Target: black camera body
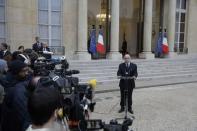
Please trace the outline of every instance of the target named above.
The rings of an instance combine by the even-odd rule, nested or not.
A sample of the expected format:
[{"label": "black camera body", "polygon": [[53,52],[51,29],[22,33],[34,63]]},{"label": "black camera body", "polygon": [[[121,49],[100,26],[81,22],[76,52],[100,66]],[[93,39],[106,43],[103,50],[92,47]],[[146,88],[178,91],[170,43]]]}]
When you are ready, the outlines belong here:
[{"label": "black camera body", "polygon": [[127,131],[129,130],[129,126],[131,126],[133,122],[133,120],[128,118],[126,120],[125,118],[122,124],[118,123],[119,122],[115,119],[112,119],[109,124],[104,124],[106,123],[102,122],[103,121],[98,119],[92,120],[80,121],[79,126],[80,130],[83,131],[91,131],[104,129],[102,130],[107,131]]},{"label": "black camera body", "polygon": [[[56,61],[46,60],[37,60],[34,64],[34,72],[35,76],[41,76],[41,78],[38,83],[38,88],[41,87],[47,87],[54,88],[58,90],[62,96],[62,101],[63,115],[68,117],[70,121],[74,121],[77,122],[81,120],[85,120],[86,116],[85,115],[89,112],[87,111],[91,111],[93,112],[95,104],[95,103],[92,102],[93,96],[93,88],[88,84],[79,84],[79,79],[76,77],[71,76],[74,74],[78,74],[80,72],[77,70],[68,70],[69,66],[68,62],[65,60]],[[60,66],[61,68],[59,69],[55,69],[56,64],[57,65],[62,65]],[[71,125],[71,127],[75,127],[79,125],[77,125]]]}]

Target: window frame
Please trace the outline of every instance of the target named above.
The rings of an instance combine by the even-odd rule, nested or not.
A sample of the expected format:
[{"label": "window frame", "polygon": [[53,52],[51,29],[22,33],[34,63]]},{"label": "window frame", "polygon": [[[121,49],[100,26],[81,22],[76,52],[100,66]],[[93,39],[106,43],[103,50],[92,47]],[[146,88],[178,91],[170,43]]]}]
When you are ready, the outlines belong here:
[{"label": "window frame", "polygon": [[6,0],[3,0],[3,4],[0,4],[0,7],[3,7],[4,9],[4,16],[3,20],[0,20],[0,24],[2,24],[4,29],[3,34],[4,32],[4,36],[2,37],[0,37],[1,40],[4,40],[1,42],[6,42],[7,39],[5,38],[7,38],[6,33],[7,35],[6,30]]},{"label": "window frame", "polygon": [[[177,52],[180,53],[184,52],[184,50],[186,43],[186,33],[187,17],[187,0],[180,0],[176,0],[179,1],[179,7],[177,4],[176,9],[176,16],[178,12],[178,22],[177,19],[177,15],[176,18],[176,24],[175,37],[176,35],[175,39],[175,43],[176,43],[175,47]],[[183,21],[181,21],[181,15],[184,14],[185,14],[185,18],[183,23]],[[184,24],[184,32],[181,32],[181,24]],[[185,9],[182,9],[182,5],[183,1],[185,1]],[[184,41],[180,41],[181,35],[182,33],[184,37]],[[176,3],[178,4],[178,2]],[[178,27],[178,29],[176,28]],[[178,34],[178,38],[177,36]],[[178,26],[177,25],[178,23]],[[180,48],[181,47],[183,48]]]},{"label": "window frame", "polygon": [[[38,0],[38,24],[37,22],[38,28],[38,32],[39,36],[41,36],[40,33],[41,33],[40,30],[40,26],[47,26],[47,35],[48,37],[46,38],[40,37],[40,40],[47,41],[47,42],[49,45],[50,46],[54,46],[52,42],[53,41],[59,41],[59,45],[54,45],[57,46],[62,46],[62,38],[63,26],[62,22],[63,24],[63,17],[62,19],[63,13],[63,0],[60,0],[60,8],[59,10],[55,10],[53,9],[52,11],[52,4],[51,6],[52,0],[47,0],[48,5],[47,9],[40,9],[39,3],[40,4]],[[47,12],[47,16],[48,18],[47,23],[41,23],[39,19],[40,15],[40,11],[43,11]],[[59,30],[60,35],[59,38],[55,38],[55,40],[52,36],[52,27],[56,27],[57,25],[59,29],[60,27],[60,32]],[[58,12],[59,14],[59,24],[52,24],[52,13],[54,12]]]}]

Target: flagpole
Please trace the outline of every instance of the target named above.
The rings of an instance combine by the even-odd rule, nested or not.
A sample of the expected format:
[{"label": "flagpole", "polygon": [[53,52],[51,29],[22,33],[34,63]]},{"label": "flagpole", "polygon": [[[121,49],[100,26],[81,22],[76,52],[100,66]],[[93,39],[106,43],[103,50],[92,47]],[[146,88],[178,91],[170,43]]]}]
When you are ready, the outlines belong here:
[{"label": "flagpole", "polygon": [[107,0],[106,6],[107,4],[106,9],[106,43],[105,41],[106,45],[106,47],[105,45],[106,49],[106,54],[108,52],[109,48],[108,49],[109,41],[109,0]]},{"label": "flagpole", "polygon": [[162,35],[163,33],[163,29],[164,25],[163,24],[164,10],[164,0],[160,0],[160,26],[162,30]]}]

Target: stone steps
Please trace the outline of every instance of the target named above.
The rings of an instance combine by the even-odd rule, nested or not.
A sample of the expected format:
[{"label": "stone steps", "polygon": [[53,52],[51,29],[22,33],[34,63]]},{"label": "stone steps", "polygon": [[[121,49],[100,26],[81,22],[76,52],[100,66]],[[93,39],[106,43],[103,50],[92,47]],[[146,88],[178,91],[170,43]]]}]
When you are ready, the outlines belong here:
[{"label": "stone steps", "polygon": [[[153,75],[142,76],[138,76],[138,80],[144,80],[157,79],[166,78],[179,77],[188,76],[192,76],[197,75],[197,73],[186,72],[183,74],[184,73],[178,74],[171,73],[167,74],[163,74]],[[109,81],[119,81],[117,78],[117,76],[108,76],[104,77],[90,77],[80,78],[80,82],[83,83],[85,83],[91,79],[97,79],[98,83],[101,83]]]},{"label": "stone steps", "polygon": [[[138,75],[139,73],[138,81],[144,80],[157,79],[161,79],[177,77],[197,76],[197,59],[194,57],[183,57],[185,58],[171,59],[165,59],[145,60],[139,60],[141,59],[132,60],[132,62],[137,64],[138,66]],[[116,82],[120,81],[117,78],[116,73],[118,69],[118,66],[121,61],[100,60],[94,61],[94,60],[92,61],[73,61],[69,62],[70,64],[71,69],[75,69],[80,70],[80,74],[74,75],[75,76],[79,77],[81,83],[86,83],[88,80],[93,79],[97,79],[98,83],[105,83]]]},{"label": "stone steps", "polygon": [[[177,67],[172,66],[170,67],[171,66],[165,67],[159,67],[161,68],[153,67],[149,67],[143,66],[145,67],[141,67],[139,68],[138,66],[138,72],[144,73],[145,72],[156,72],[164,70],[166,71],[169,70],[169,71],[176,70],[176,71],[179,70],[184,70],[197,69],[197,68],[196,64],[195,66],[179,67],[175,66]],[[92,74],[91,73],[93,74],[98,73],[105,73],[107,71],[113,72],[117,72],[118,68],[118,67],[109,68],[105,68],[91,69],[87,67],[86,69],[74,68],[79,70],[81,70],[79,71],[83,74],[88,73]]]},{"label": "stone steps", "polygon": [[[88,76],[95,77],[101,77],[105,76],[103,77],[112,76],[116,76],[117,72],[115,70],[114,72],[110,72],[110,74],[106,72],[98,72],[94,73],[82,74],[78,74],[74,76],[81,77],[81,78],[84,77],[90,77]],[[176,73],[178,72],[173,72],[173,70],[165,70],[165,72],[161,72],[163,71],[159,72],[158,71],[152,72],[154,71],[150,72],[151,71],[147,72],[138,72],[139,77],[144,76],[153,76],[161,74],[175,74],[173,73],[178,74]],[[197,71],[197,67],[196,69],[191,69],[193,68],[182,71],[180,71],[177,73],[192,73],[196,71]]]}]

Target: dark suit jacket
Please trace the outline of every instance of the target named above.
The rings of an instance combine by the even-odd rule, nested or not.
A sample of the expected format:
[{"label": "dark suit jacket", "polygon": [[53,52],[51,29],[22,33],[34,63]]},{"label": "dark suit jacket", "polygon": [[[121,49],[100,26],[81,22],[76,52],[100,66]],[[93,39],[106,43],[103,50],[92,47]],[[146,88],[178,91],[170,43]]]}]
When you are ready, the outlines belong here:
[{"label": "dark suit jacket", "polygon": [[2,114],[1,123],[2,131],[25,131],[29,125],[31,120],[29,114],[27,110],[27,100],[29,95],[27,89],[26,91],[27,84],[28,86],[28,81],[20,81],[16,80],[14,76],[9,73],[8,74],[5,79],[9,81],[5,82],[6,85],[5,86],[4,85],[6,94],[5,96],[2,108]]},{"label": "dark suit jacket", "polygon": [[[117,71],[117,76],[130,76],[131,77],[135,76],[137,79],[138,74],[137,69],[137,65],[133,63],[130,63],[130,64],[129,68],[127,68],[125,63],[121,63],[119,66],[118,73]],[[131,88],[135,88],[135,81],[133,80],[128,80],[129,84]],[[119,83],[119,86],[122,88],[126,87],[125,86],[125,80],[121,79]],[[128,72],[128,75],[125,73]]]},{"label": "dark suit jacket", "polygon": [[37,43],[34,43],[32,48],[35,52],[40,53],[40,51],[43,51],[43,43],[39,43],[41,44],[40,48]]}]

